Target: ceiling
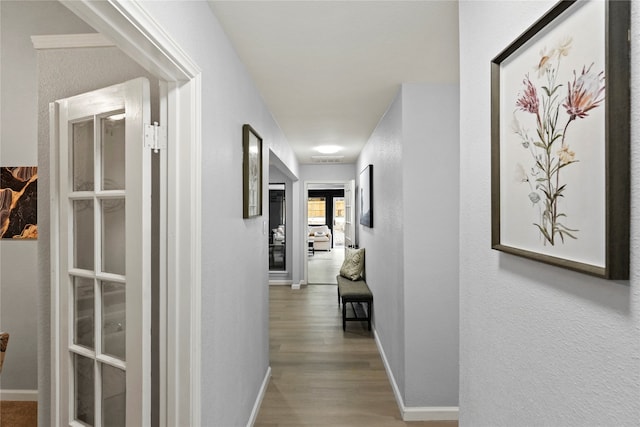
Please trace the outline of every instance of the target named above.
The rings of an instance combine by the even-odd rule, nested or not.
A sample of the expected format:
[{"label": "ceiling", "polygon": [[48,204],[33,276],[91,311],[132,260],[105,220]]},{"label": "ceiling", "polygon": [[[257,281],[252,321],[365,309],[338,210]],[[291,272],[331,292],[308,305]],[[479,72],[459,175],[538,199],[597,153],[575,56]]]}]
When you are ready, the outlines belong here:
[{"label": "ceiling", "polygon": [[[353,163],[396,94],[401,83],[449,83],[458,81],[458,2],[453,0],[381,1],[210,1],[210,5],[256,84],[266,103],[301,163],[332,162]],[[322,145],[340,146],[340,151],[330,155],[318,153],[315,148]]]}]

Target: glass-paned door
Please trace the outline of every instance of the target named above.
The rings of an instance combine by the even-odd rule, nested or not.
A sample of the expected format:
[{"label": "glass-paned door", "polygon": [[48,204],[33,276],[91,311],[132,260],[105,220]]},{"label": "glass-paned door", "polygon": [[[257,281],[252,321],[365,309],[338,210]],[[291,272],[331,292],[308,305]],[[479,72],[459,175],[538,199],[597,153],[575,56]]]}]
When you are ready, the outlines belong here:
[{"label": "glass-paned door", "polygon": [[59,159],[57,179],[57,228],[59,259],[58,263],[56,320],[58,337],[56,414],[59,425],[108,427],[113,426],[147,426],[150,422],[150,242],[150,152],[144,149],[144,123],[150,122],[149,83],[146,79],[137,79],[122,84],[57,101]]},{"label": "glass-paned door", "polygon": [[345,197],[333,197],[333,243],[334,247],[340,247],[344,246],[345,242]]},{"label": "glass-paned door", "polygon": [[345,185],[344,202],[344,242],[345,250],[356,246],[355,225],[355,181],[351,180]]}]

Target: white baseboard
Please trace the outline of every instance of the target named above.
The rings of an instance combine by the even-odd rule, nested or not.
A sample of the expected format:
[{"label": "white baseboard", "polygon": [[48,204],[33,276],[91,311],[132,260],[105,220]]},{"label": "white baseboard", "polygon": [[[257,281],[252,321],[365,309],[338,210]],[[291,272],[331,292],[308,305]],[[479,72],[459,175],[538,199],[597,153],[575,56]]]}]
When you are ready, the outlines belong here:
[{"label": "white baseboard", "polygon": [[374,326],[373,332],[376,345],[380,354],[389,380],[391,384],[396,401],[401,414],[404,420],[404,403],[397,384],[385,353],[376,330]]},{"label": "white baseboard", "polygon": [[403,420],[408,422],[415,421],[458,421],[459,415],[459,407],[411,407],[405,409],[402,415]]},{"label": "white baseboard", "polygon": [[306,285],[306,280],[301,280],[298,284],[294,283],[291,285],[292,289],[296,290],[302,288],[300,287]]},{"label": "white baseboard", "polygon": [[406,407],[394,376],[376,330],[374,327],[373,332],[376,344],[384,365],[385,369],[393,390],[396,401],[402,417],[403,421],[457,421],[459,417],[459,407]]},{"label": "white baseboard", "polygon": [[38,401],[38,390],[0,390],[0,400],[5,401]]},{"label": "white baseboard", "polygon": [[288,285],[292,285],[292,280],[269,280],[269,285],[272,286]]},{"label": "white baseboard", "polygon": [[251,415],[247,424],[247,427],[252,427],[256,420],[264,397],[266,393],[267,389],[271,376],[271,367],[269,366],[266,373],[264,378],[253,408]]}]

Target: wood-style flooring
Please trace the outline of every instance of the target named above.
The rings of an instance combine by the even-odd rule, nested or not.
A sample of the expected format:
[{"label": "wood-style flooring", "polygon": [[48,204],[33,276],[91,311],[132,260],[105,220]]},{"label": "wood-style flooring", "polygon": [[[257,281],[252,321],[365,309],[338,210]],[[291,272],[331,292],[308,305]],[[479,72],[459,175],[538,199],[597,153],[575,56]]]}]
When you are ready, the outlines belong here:
[{"label": "wood-style flooring", "polygon": [[0,401],[0,427],[37,427],[37,402],[33,401]]},{"label": "wood-style flooring", "polygon": [[336,286],[308,285],[297,291],[285,286],[270,286],[270,364],[272,368],[272,376],[255,424],[260,427],[291,426],[352,426],[383,427],[406,426],[452,427],[458,425],[456,421],[440,422],[403,422],[390,384],[371,332],[366,330],[366,323],[348,322],[346,332],[342,331],[341,312],[338,306]]}]

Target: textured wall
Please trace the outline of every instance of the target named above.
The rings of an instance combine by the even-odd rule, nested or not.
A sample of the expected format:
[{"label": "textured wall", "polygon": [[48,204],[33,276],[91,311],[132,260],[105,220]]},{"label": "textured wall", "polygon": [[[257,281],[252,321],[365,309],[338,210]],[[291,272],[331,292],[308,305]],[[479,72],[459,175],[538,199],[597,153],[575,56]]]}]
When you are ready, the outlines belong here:
[{"label": "textured wall", "polygon": [[[292,173],[297,173],[298,167],[286,140],[261,98],[244,66],[240,61],[206,2],[143,2],[148,11],[202,69],[202,210],[202,309],[202,425],[221,426],[246,425],[269,364],[268,331],[268,238],[265,225],[266,217],[244,220],[242,216],[242,124],[249,123],[260,134],[264,141]],[[264,155],[263,167],[268,169],[268,156]],[[267,199],[263,198],[263,213],[267,208]]]},{"label": "textured wall", "polygon": [[[94,32],[91,28],[71,14],[57,2],[27,2],[1,1],[0,6],[0,61],[2,65],[0,85],[1,98],[0,135],[0,166],[31,166],[39,164],[37,135],[38,131],[37,83],[36,51],[32,47],[30,36],[38,34],[57,34],[67,32]],[[48,324],[48,299],[45,307],[37,307],[44,300],[38,295],[44,290],[38,287],[39,274],[48,273],[48,259],[41,256],[39,249],[49,244],[47,225],[42,223],[43,213],[48,217],[48,200],[42,195],[47,181],[46,171],[40,168],[38,181],[39,193],[39,239],[35,241],[0,241],[0,329],[12,333],[0,383],[0,390],[36,390],[38,386],[38,325]],[[40,375],[48,376],[48,370]]]},{"label": "textured wall", "polygon": [[321,164],[317,165],[313,164],[304,164],[300,166],[300,181],[345,181],[355,179],[354,164]]},{"label": "textured wall", "polygon": [[366,267],[367,281],[375,297],[374,321],[376,330],[406,408],[455,407],[458,403],[458,218],[459,207],[458,90],[458,85],[429,84],[405,84],[372,135],[359,158],[357,170],[361,170],[368,164],[374,164],[374,228],[359,226],[359,244],[366,249]]},{"label": "textured wall", "polygon": [[453,84],[409,84],[402,87],[403,141],[402,145],[404,250],[404,275],[406,374],[405,405],[409,407],[458,406],[458,357],[459,324],[458,320],[459,278],[458,254],[459,250],[459,106],[458,86]]},{"label": "textured wall", "polygon": [[521,2],[484,2],[464,1],[460,3],[461,136],[460,301],[461,324],[460,377],[460,426],[500,426],[529,425],[594,426],[598,425],[637,426],[640,418],[640,268],[638,264],[640,236],[640,160],[638,124],[640,120],[640,76],[637,71],[640,61],[640,21],[638,3],[632,1],[632,105],[631,280],[627,282],[606,281],[490,250],[490,60],[551,7],[555,1]]},{"label": "textured wall", "polygon": [[[359,225],[359,205],[356,219],[359,246],[365,248],[365,265],[367,282],[375,296],[374,319],[375,327],[399,389],[404,395],[405,383],[405,319],[403,243],[403,207],[402,120],[402,95],[400,91],[377,126],[358,159],[356,177],[369,164],[373,164],[373,229]],[[355,182],[358,188],[361,183]]]}]

